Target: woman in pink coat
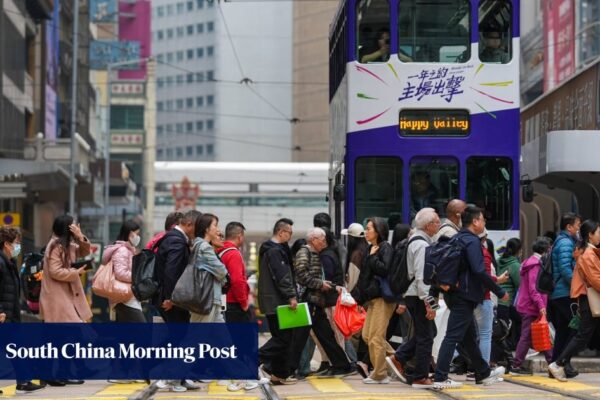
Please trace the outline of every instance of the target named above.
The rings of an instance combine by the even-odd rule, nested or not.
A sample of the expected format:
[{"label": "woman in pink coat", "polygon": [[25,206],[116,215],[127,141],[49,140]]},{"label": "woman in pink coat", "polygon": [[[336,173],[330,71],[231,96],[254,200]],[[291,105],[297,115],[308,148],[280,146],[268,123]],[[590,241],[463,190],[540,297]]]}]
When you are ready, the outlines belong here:
[{"label": "woman in pink coat", "polygon": [[[116,241],[113,245],[106,246],[101,263],[105,264],[112,260],[112,264],[115,278],[122,282],[131,284],[132,278],[132,260],[136,252],[136,248],[140,242],[140,226],[135,222],[130,220],[123,223]],[[116,315],[116,322],[146,322],[140,301],[133,296],[128,301],[116,304],[111,303],[110,306],[114,307]]]},{"label": "woman in pink coat", "polygon": [[80,277],[85,273],[84,267],[76,269],[71,267],[78,257],[84,257],[90,253],[90,244],[88,240],[82,233],[79,227],[73,223],[73,218],[67,214],[56,218],[53,224],[53,235],[45,250],[43,266],[43,275],[40,299],[40,315],[44,322],[57,323],[79,323],[89,321],[92,317],[92,313],[84,293]]}]

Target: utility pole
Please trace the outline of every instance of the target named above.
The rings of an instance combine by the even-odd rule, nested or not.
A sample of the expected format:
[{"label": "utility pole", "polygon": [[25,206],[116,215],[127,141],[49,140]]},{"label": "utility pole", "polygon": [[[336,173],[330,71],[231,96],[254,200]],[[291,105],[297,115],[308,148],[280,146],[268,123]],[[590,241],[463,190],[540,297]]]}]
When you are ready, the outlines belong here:
[{"label": "utility pole", "polygon": [[69,214],[74,217],[75,214],[75,161],[77,145],[76,140],[77,100],[78,64],[78,46],[79,24],[79,0],[73,0],[73,25],[72,54],[71,105],[71,120],[70,129],[71,135],[70,168],[69,201]]}]

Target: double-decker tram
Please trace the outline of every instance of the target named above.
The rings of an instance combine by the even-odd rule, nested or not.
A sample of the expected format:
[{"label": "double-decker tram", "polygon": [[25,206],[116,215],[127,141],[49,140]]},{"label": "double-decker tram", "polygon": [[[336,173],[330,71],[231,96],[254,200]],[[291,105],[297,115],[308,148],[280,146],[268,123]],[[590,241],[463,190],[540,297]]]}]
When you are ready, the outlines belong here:
[{"label": "double-decker tram", "polygon": [[333,142],[330,170],[331,192],[331,212],[335,217],[336,229],[372,216],[379,216],[410,223],[418,210],[424,207],[434,207],[443,218],[447,200],[461,198],[484,209],[490,236],[500,242],[519,233],[518,194],[519,134],[519,0],[346,0],[341,3],[330,29],[330,113]]}]

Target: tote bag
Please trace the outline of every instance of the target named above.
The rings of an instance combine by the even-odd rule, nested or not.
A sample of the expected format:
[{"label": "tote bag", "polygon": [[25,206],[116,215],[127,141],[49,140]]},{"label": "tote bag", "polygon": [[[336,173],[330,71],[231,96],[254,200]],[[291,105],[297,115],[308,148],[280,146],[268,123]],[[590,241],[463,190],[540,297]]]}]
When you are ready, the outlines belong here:
[{"label": "tote bag", "polygon": [[208,271],[195,267],[193,263],[189,263],[186,267],[183,273],[177,282],[172,294],[171,299],[174,304],[179,307],[198,314],[207,315],[212,311],[213,301],[214,286],[213,288],[214,279],[213,275]]},{"label": "tote bag", "polygon": [[118,280],[114,275],[112,259],[109,262],[100,266],[93,279],[92,290],[97,296],[107,298],[112,303],[123,303],[128,301],[134,296],[130,284]]}]

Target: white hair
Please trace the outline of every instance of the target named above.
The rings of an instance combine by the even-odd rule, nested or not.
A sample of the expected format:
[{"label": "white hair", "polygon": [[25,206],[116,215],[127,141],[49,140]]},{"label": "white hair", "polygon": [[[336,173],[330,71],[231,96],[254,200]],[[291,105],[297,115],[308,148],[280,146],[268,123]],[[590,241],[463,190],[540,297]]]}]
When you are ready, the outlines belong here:
[{"label": "white hair", "polygon": [[307,241],[309,242],[314,239],[317,239],[321,237],[325,237],[326,235],[325,231],[322,228],[314,227],[308,230],[306,237]]},{"label": "white hair", "polygon": [[421,230],[425,228],[428,224],[432,222],[436,219],[437,215],[436,211],[433,208],[427,207],[422,209],[415,215],[415,222],[416,228]]}]

